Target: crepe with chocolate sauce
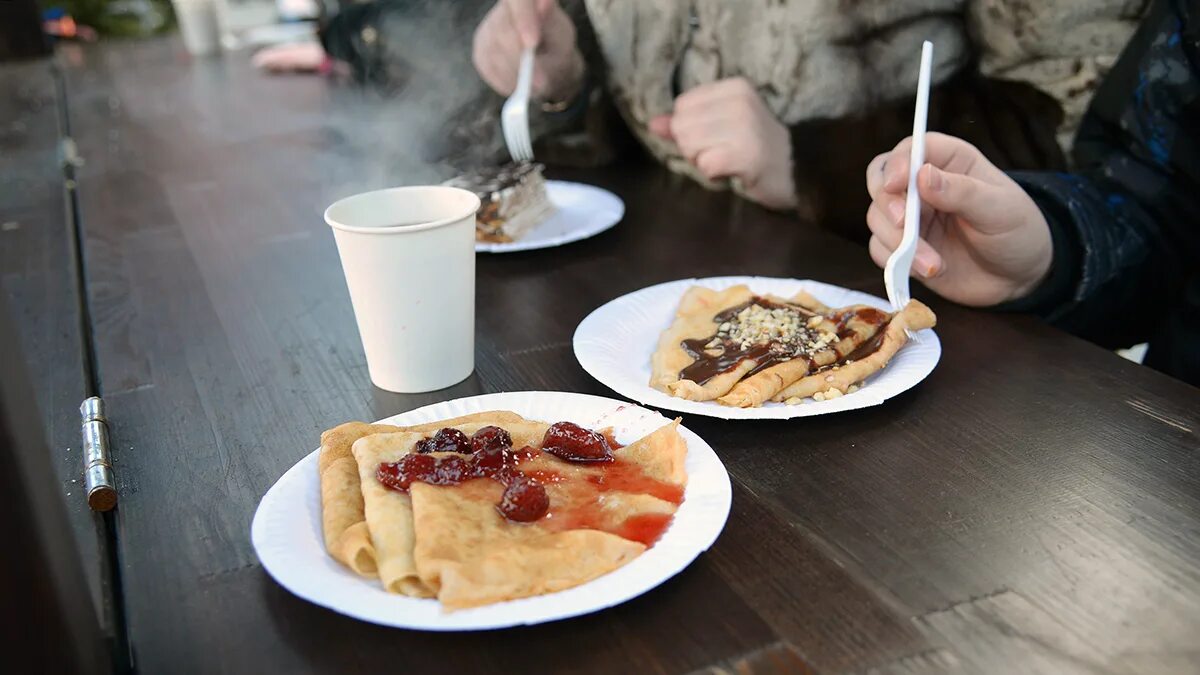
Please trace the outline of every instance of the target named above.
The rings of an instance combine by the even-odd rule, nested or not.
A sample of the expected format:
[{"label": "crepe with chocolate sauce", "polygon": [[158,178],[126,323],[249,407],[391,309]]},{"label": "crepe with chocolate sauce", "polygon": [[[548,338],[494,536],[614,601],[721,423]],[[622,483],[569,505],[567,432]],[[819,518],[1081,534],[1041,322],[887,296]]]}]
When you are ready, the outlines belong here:
[{"label": "crepe with chocolate sauce", "polygon": [[899,312],[892,314],[862,304],[833,310],[804,291],[789,299],[756,295],[744,284],[717,291],[695,285],[683,295],[673,323],[661,336],[652,360],[651,386],[676,396],[695,401],[715,400],[727,406],[754,407],[771,400],[784,401],[824,394],[837,397],[882,368],[907,341],[906,331],[932,327],[936,320],[931,310],[915,299]]}]

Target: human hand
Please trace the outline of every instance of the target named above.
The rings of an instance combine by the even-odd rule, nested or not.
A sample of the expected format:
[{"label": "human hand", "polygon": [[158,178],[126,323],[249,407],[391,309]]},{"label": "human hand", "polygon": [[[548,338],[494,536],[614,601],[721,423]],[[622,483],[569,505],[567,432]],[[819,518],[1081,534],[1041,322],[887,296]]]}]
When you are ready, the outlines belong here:
[{"label": "human hand", "polygon": [[251,61],[255,67],[272,73],[295,72],[315,72],[320,70],[325,63],[326,54],[321,44],[314,42],[300,42],[272,46],[264,48],[254,54]]},{"label": "human hand", "polygon": [[797,202],[792,171],[791,143],[788,130],[767,107],[752,85],[743,78],[731,78],[695,87],[676,98],[673,113],[652,118],[649,127],[653,133],[676,143],[684,157],[708,179],[729,177],[739,180],[744,195],[770,208],[783,209],[795,207]]},{"label": "human hand", "polygon": [[[912,270],[932,290],[950,300],[972,306],[987,306],[1026,296],[1047,276],[1053,255],[1049,226],[1040,209],[1020,186],[983,156],[975,147],[958,138],[938,133],[926,134],[926,163],[918,173],[918,188],[922,201],[921,234]],[[872,234],[869,246],[871,258],[882,268],[902,237],[912,137],[870,161],[865,179],[872,202],[865,217]]]},{"label": "human hand", "polygon": [[566,100],[575,95],[583,81],[584,63],[576,44],[576,32],[573,24],[556,0],[498,0],[474,32],[472,60],[477,71],[485,82],[500,95],[509,96],[515,88],[522,50],[536,46],[532,84],[532,97],[543,100]]}]

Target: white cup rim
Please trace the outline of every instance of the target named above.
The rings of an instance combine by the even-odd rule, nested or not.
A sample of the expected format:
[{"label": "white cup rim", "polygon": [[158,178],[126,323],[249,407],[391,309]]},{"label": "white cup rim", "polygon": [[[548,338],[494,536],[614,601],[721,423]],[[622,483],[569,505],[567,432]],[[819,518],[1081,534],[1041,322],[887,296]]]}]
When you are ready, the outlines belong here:
[{"label": "white cup rim", "polygon": [[[404,233],[428,230],[456,223],[467,217],[474,217],[481,205],[479,197],[470,191],[455,187],[435,186],[406,186],[387,188],[360,193],[337,200],[324,211],[324,220],[332,228],[344,231],[367,234],[385,234]],[[464,207],[462,213],[423,223],[376,227],[354,226],[340,222],[332,215],[337,208],[353,200],[370,198],[386,193],[412,193],[426,191],[448,191],[458,193],[467,198],[469,209]]]}]

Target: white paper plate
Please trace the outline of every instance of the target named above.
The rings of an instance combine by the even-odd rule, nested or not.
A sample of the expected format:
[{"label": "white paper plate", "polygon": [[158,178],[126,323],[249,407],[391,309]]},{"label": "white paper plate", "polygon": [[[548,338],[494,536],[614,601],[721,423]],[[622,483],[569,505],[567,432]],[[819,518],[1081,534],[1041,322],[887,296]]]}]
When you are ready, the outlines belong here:
[{"label": "white paper plate", "polygon": [[[282,476],[262,498],[252,523],[251,536],[254,549],[267,572],[280,584],[299,597],[349,616],[381,625],[436,631],[480,630],[540,623],[586,614],[624,602],[652,589],[684,569],[716,540],[728,517],[731,501],[729,476],[712,448],[696,434],[681,426],[680,431],[688,446],[686,465],[688,480],[683,501],[669,529],[653,547],[623,567],[586,584],[560,592],[460,611],[444,613],[436,600],[410,598],[385,592],[378,580],[363,579],[327,556],[322,539],[317,450],[307,455]],[[628,444],[669,422],[656,412],[616,400],[587,395],[558,392],[517,392],[476,396],[435,404],[379,421],[407,426],[489,410],[510,410],[528,418],[550,422],[567,420],[592,428],[612,426],[617,440]]]},{"label": "white paper plate", "polygon": [[739,284],[746,284],[756,293],[789,297],[803,289],[831,307],[865,303],[890,312],[889,302],[865,293],[814,281],[760,277],[714,277],[703,279],[687,279],[655,285],[615,299],[592,312],[578,326],[573,339],[575,356],[583,368],[600,382],[622,395],[641,403],[659,408],[726,419],[786,419],[862,408],[876,405],[916,385],[934,369],[941,355],[940,342],[932,329],[917,332],[920,343],[911,342],[901,349],[886,368],[869,378],[858,391],[835,399],[818,402],[810,399],[796,406],[770,402],[759,408],[733,408],[713,402],[696,402],[674,397],[649,386],[651,371],[650,360],[660,335],[671,323],[683,293],[694,284],[720,290]]},{"label": "white paper plate", "polygon": [[551,216],[528,232],[517,241],[502,243],[476,242],[476,251],[502,253],[554,247],[594,236],[613,227],[624,216],[624,202],[611,192],[594,186],[577,183],[551,180],[547,182],[547,193],[556,210]]}]

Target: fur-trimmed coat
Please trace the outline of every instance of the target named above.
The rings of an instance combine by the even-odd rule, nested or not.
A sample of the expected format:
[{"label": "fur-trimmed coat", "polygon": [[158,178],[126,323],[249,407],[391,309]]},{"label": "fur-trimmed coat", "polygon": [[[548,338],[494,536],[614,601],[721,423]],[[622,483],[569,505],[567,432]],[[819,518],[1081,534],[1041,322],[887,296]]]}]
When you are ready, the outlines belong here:
[{"label": "fur-trimmed coat", "polygon": [[586,12],[576,11],[586,59],[634,137],[662,162],[712,187],[682,157],[673,144],[648,132],[650,118],[670,111],[674,97],[692,87],[739,75],[755,85],[769,109],[793,132],[793,157],[802,212],[819,219],[849,221],[845,227],[861,226],[864,201],[861,172],[870,158],[908,135],[922,39],[935,43],[930,128],[967,137],[1005,168],[1062,168],[1064,148],[1096,84],[1135,28],[1147,0],[722,0],[584,0]]}]

